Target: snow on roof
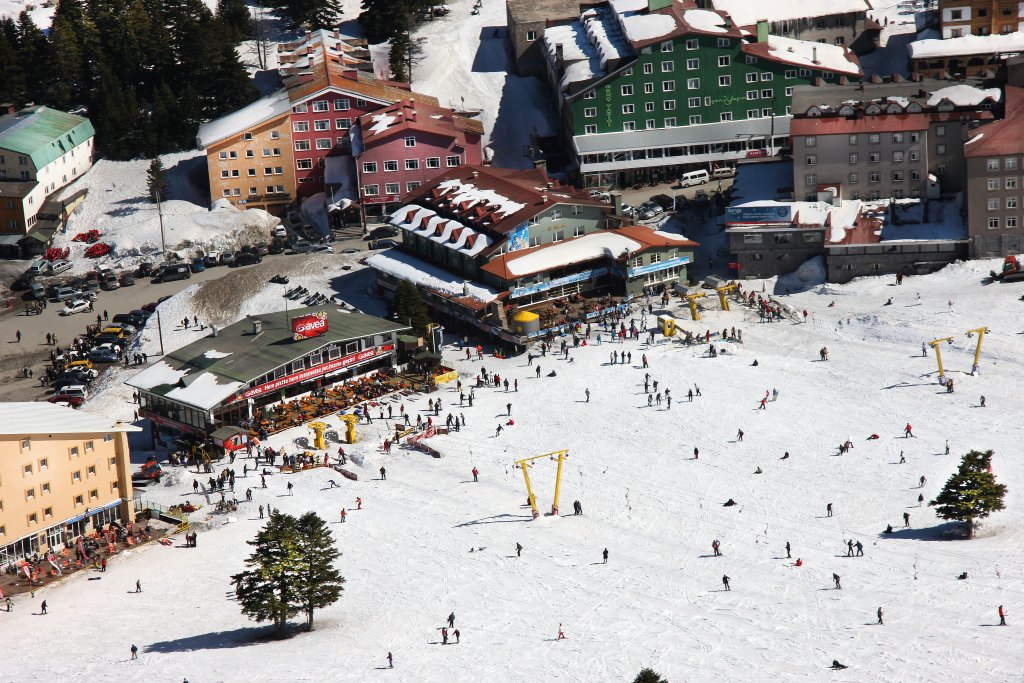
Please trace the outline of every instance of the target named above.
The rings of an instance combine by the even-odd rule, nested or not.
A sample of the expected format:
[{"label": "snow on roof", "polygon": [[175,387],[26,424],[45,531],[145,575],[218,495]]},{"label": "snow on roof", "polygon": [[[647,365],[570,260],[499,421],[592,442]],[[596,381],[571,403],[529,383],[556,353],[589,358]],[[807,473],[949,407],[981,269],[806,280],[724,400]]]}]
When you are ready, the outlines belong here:
[{"label": "snow on roof", "polygon": [[715,12],[703,9],[691,9],[684,12],[683,17],[684,21],[695,30],[710,32],[727,32],[728,29],[725,24],[725,20],[722,16]]},{"label": "snow on roof", "polygon": [[544,33],[544,43],[550,64],[555,64],[557,59],[557,46],[562,46],[563,72],[560,85],[563,90],[571,83],[586,81],[605,74],[598,51],[589,39],[582,23],[577,21],[569,25],[557,26],[546,29]]},{"label": "snow on roof", "polygon": [[998,102],[1001,98],[1001,90],[997,88],[983,89],[964,84],[957,84],[932,91],[927,102],[927,106],[933,106],[946,99],[958,106],[974,106],[988,99]]},{"label": "snow on roof", "polygon": [[609,4],[618,13],[639,12],[648,8],[648,0],[610,0]]},{"label": "snow on roof", "polygon": [[632,47],[626,39],[619,24],[611,12],[603,11],[599,9],[591,9],[581,15],[582,22],[590,42],[594,45],[600,57],[601,68],[606,69],[609,60],[616,60],[633,55]]},{"label": "snow on roof", "polygon": [[370,134],[378,134],[383,132],[389,128],[397,119],[397,117],[390,114],[378,114],[371,117],[373,124],[370,128]]},{"label": "snow on roof", "polygon": [[218,376],[212,372],[200,372],[192,382],[183,387],[179,386],[167,392],[164,396],[169,399],[177,401],[206,410],[210,409],[234,394],[240,389],[246,386],[244,382],[233,381],[221,383]]},{"label": "snow on roof", "polygon": [[629,14],[619,16],[625,33],[630,41],[635,43],[655,39],[672,33],[677,27],[675,18],[669,14]]},{"label": "snow on roof", "polygon": [[266,97],[260,99],[242,108],[201,125],[197,134],[197,144],[199,148],[205,148],[221,140],[249,129],[265,121],[290,112],[291,105],[286,91],[280,90]]},{"label": "snow on roof", "polygon": [[929,39],[912,42],[907,45],[911,59],[924,59],[938,57],[1024,52],[1024,33],[1018,32],[1000,35],[996,34],[984,36],[971,35],[947,39]]},{"label": "snow on roof", "polygon": [[141,431],[138,427],[102,416],[93,414],[63,406],[40,401],[41,402],[0,402],[0,434],[7,435],[64,434]]},{"label": "snow on roof", "polygon": [[175,384],[189,372],[185,369],[177,369],[173,367],[165,361],[161,360],[148,368],[138,373],[130,378],[127,383],[139,389],[151,389],[157,386]]},{"label": "snow on roof", "polygon": [[408,205],[396,210],[391,216],[390,222],[397,227],[408,229],[417,230],[421,228],[421,222],[423,218],[437,215],[434,210],[416,205]]},{"label": "snow on roof", "polygon": [[213,359],[217,359],[224,358],[228,356],[232,355],[231,352],[222,352],[212,349],[207,351],[203,354],[205,358]]},{"label": "snow on roof", "polygon": [[485,302],[493,301],[498,295],[497,291],[482,284],[466,280],[450,272],[395,249],[390,249],[373,255],[366,260],[367,265],[374,269],[428,288],[441,291],[454,296],[464,296],[467,291],[469,296]]},{"label": "snow on roof", "polygon": [[[826,202],[814,201],[781,202],[773,200],[759,200],[730,205],[734,207],[783,207],[791,210],[786,214],[793,217],[782,221],[793,225],[808,226],[824,226],[830,215],[833,231],[837,228],[853,228],[864,204],[859,200],[846,200],[839,207]],[[755,226],[772,225],[769,223],[756,223]]]},{"label": "snow on roof", "polygon": [[793,39],[769,34],[767,46],[770,55],[780,60],[805,67],[861,74],[859,64],[850,60],[849,53],[845,46]]},{"label": "snow on roof", "polygon": [[714,9],[728,12],[737,26],[744,26],[756,24],[760,20],[775,22],[819,17],[856,12],[866,12],[872,8],[866,0],[772,0],[768,2],[759,2],[755,0],[713,0]]},{"label": "snow on roof", "polygon": [[608,256],[617,258],[627,251],[631,252],[640,249],[642,245],[638,242],[610,231],[602,231],[567,241],[553,244],[526,254],[519,258],[509,257],[506,261],[506,267],[514,277],[563,267],[574,263],[588,261]]},{"label": "snow on roof", "polygon": [[484,203],[497,207],[496,216],[501,217],[513,214],[524,208],[525,204],[515,202],[492,190],[478,188],[473,184],[453,178],[439,183],[438,189],[456,204],[468,202],[467,208],[479,203]]}]

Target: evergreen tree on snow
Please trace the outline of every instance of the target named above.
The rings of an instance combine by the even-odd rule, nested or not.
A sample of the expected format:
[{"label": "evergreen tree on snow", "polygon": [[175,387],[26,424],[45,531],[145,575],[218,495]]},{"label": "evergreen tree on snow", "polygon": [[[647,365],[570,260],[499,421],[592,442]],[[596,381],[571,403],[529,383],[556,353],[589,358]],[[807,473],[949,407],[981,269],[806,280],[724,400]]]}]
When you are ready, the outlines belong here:
[{"label": "evergreen tree on snow", "polygon": [[167,182],[166,175],[166,170],[160,158],[156,157],[151,160],[147,173],[148,191],[151,198],[156,201],[158,192],[163,200],[167,200],[166,193]]},{"label": "evergreen tree on snow", "polygon": [[669,683],[666,679],[662,678],[657,672],[649,668],[643,668],[633,681],[633,683]]},{"label": "evergreen tree on snow", "polygon": [[398,285],[394,302],[395,310],[395,318],[398,322],[410,325],[416,332],[424,333],[431,321],[428,310],[422,299],[419,289],[414,285],[406,281],[401,281]]},{"label": "evergreen tree on snow", "polygon": [[295,534],[296,519],[292,516],[279,513],[274,513],[254,541],[246,542],[256,549],[245,563],[250,569],[232,576],[235,593],[243,614],[258,622],[272,621],[279,636],[284,634],[288,618],[301,612],[297,589],[298,577],[301,565]]},{"label": "evergreen tree on snow", "polygon": [[307,630],[312,630],[314,609],[328,607],[340,598],[345,580],[334,566],[334,562],[341,555],[335,545],[333,536],[325,521],[314,512],[308,512],[297,520],[295,528],[295,539],[298,558],[298,572],[295,590],[298,601],[307,618]]},{"label": "evergreen tree on snow", "polygon": [[957,472],[951,476],[940,493],[929,505],[936,507],[936,514],[944,519],[965,522],[967,539],[973,538],[975,520],[985,518],[993,512],[1004,509],[1004,499],[1007,489],[1005,485],[996,483],[995,476],[990,471],[990,467],[993,450],[983,452],[973,450],[963,456]]},{"label": "evergreen tree on snow", "polygon": [[218,19],[229,33],[233,44],[243,40],[251,34],[253,29],[253,23],[249,8],[245,0],[218,0],[217,4],[216,15]]}]

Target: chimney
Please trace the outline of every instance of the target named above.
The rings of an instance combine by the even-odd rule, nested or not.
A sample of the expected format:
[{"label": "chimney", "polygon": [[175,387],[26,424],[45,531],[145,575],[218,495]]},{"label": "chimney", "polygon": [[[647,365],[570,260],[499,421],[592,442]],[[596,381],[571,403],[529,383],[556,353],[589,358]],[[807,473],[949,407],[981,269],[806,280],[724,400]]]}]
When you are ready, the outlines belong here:
[{"label": "chimney", "polygon": [[614,211],[614,215],[620,217],[622,216],[622,207],[623,203],[621,193],[614,193],[612,195]]},{"label": "chimney", "polygon": [[340,29],[336,27],[333,31],[333,35],[335,40],[341,40]]},{"label": "chimney", "polygon": [[815,46],[813,47],[812,48],[812,63],[816,65],[820,64],[820,63],[817,56],[817,47]]},{"label": "chimney", "polygon": [[547,163],[545,159],[534,159],[533,162],[534,168],[540,170],[546,177],[546,165]]},{"label": "chimney", "polygon": [[473,170],[472,173],[472,178],[477,178],[479,174],[480,173],[476,170]]},{"label": "chimney", "polygon": [[263,325],[262,320],[257,319],[252,321],[252,334],[257,335],[261,334],[263,330]]},{"label": "chimney", "polygon": [[769,34],[769,25],[767,20],[759,20],[756,25],[756,43],[767,43]]},{"label": "chimney", "polygon": [[306,30],[305,33],[305,40],[307,43],[311,42],[312,35],[312,31],[310,30]]},{"label": "chimney", "polygon": [[548,195],[546,194],[541,194],[541,204],[547,203],[548,199]]}]

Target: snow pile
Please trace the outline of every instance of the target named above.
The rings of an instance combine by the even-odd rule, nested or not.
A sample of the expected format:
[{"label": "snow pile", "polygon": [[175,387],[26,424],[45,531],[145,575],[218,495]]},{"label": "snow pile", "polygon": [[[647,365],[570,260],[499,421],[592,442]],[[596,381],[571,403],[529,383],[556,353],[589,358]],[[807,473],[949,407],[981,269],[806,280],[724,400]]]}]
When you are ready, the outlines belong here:
[{"label": "snow pile", "polygon": [[861,75],[861,69],[858,63],[851,58],[851,54],[843,45],[834,45],[794,39],[771,35],[768,38],[768,50],[775,57],[786,62],[811,69],[821,69],[853,75]]},{"label": "snow pile", "polygon": [[557,63],[558,48],[561,46],[564,71],[560,83],[563,90],[571,83],[586,81],[604,75],[599,54],[594,46],[590,42],[582,24],[577,21],[569,25],[557,26],[546,29],[544,33],[544,42],[550,66]]},{"label": "snow pile", "polygon": [[624,35],[620,24],[616,22],[615,16],[611,13],[599,8],[589,10],[581,15],[582,20],[588,37],[600,56],[600,62],[602,69],[607,69],[608,61],[619,60],[632,55],[634,51]]},{"label": "snow pile", "polygon": [[827,281],[827,268],[824,256],[816,256],[807,260],[798,267],[796,271],[778,277],[773,291],[791,293],[802,292],[821,285]]},{"label": "snow pile", "polygon": [[409,254],[394,249],[390,249],[373,255],[366,260],[366,264],[373,269],[389,274],[397,278],[415,283],[421,286],[440,291],[455,296],[467,295],[487,303],[497,298],[498,292],[490,287],[471,281],[419,259]]},{"label": "snow pile", "polygon": [[939,89],[930,93],[927,106],[935,106],[945,99],[957,106],[975,106],[987,100],[996,103],[1000,101],[1002,94],[1000,88],[990,88],[984,89],[964,84],[956,84]]},{"label": "snow pile", "polygon": [[[606,257],[618,258],[626,252],[632,252],[641,248],[640,243],[611,231],[603,231],[543,247],[519,257],[507,258],[506,267],[513,276],[521,276]],[[672,234],[673,240],[678,237]]]},{"label": "snow pile", "polygon": [[728,31],[725,19],[716,12],[702,9],[692,9],[684,11],[683,19],[693,30],[716,33],[723,33]]},{"label": "snow pile", "polygon": [[772,0],[768,2],[759,2],[755,0],[713,0],[714,9],[727,12],[737,26],[748,26],[756,24],[760,20],[766,20],[770,22],[777,22],[869,11],[872,7],[867,0]]},{"label": "snow pile", "polygon": [[438,187],[442,196],[447,195],[450,200],[457,205],[467,204],[462,210],[467,210],[479,203],[492,207],[496,207],[495,214],[499,218],[514,214],[524,208],[525,204],[513,201],[492,190],[478,188],[471,183],[461,181],[457,179],[450,179],[440,183]]},{"label": "snow pile", "polygon": [[984,36],[968,35],[957,38],[920,40],[907,45],[911,59],[926,59],[938,57],[966,56],[971,55],[996,55],[1010,53],[1024,52],[1024,33],[1017,32],[1006,34],[993,34]]},{"label": "snow pile", "polygon": [[635,14],[631,15],[619,15],[626,37],[633,43],[656,39],[669,34],[676,29],[676,21],[673,15],[667,14]]}]

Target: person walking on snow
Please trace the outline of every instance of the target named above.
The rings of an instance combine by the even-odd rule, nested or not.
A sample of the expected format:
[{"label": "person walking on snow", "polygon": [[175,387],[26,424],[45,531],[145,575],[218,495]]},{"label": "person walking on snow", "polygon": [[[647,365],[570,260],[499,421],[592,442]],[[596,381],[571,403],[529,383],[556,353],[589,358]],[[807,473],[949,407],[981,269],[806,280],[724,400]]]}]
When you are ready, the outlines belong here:
[{"label": "person walking on snow", "polygon": [[699,449],[696,447],[695,446],[693,450],[694,456],[694,460],[699,459]]},{"label": "person walking on snow", "polygon": [[[389,668],[393,668],[393,657],[391,652],[389,651],[387,655],[387,659],[389,663]],[[467,355],[468,353],[468,348],[467,350]]]},{"label": "person walking on snow", "polygon": [[986,400],[985,396],[982,395],[980,398],[980,407],[984,408],[985,406],[986,408]]},{"label": "person walking on snow", "polygon": [[737,433],[737,441],[742,442],[743,440],[744,433],[742,429],[739,429]]},{"label": "person walking on snow", "polygon": [[386,480],[386,470],[384,466],[381,466],[380,470],[381,480]]},{"label": "person walking on snow", "polygon": [[459,629],[454,629],[453,633],[456,639],[456,643],[457,645],[460,641],[460,633]]},{"label": "person walking on snow", "polygon": [[835,586],[835,589],[840,590],[841,590],[840,576],[837,574],[833,573],[833,578]]},{"label": "person walking on snow", "polygon": [[602,555],[604,564],[607,564],[609,552],[607,548],[604,548]]},{"label": "person walking on snow", "polygon": [[586,388],[585,391],[586,400],[585,402],[589,403],[590,399],[590,392],[589,388]]},{"label": "person walking on snow", "polygon": [[910,526],[910,515],[908,512],[904,512],[903,515],[904,520],[905,524],[905,528],[909,528]]},{"label": "person walking on snow", "polygon": [[563,639],[567,639],[563,631],[563,628],[561,623],[559,623],[558,629],[558,633],[555,641],[559,641]]},{"label": "person walking on snow", "polygon": [[785,545],[786,553],[786,557],[787,559],[791,559],[791,547],[790,542],[787,541]]},{"label": "person walking on snow", "polygon": [[511,403],[507,403],[506,407],[507,409],[507,415],[510,416],[511,416]]},{"label": "person walking on snow", "polygon": [[919,479],[919,488],[923,488],[927,481],[926,477],[922,474]]},{"label": "person walking on snow", "polygon": [[523,549],[523,546],[519,543],[517,541],[516,545],[516,549],[517,557],[521,557],[521,553]]},{"label": "person walking on snow", "polygon": [[137,660],[138,658],[138,649],[136,645],[132,644],[130,649],[131,655],[131,660]]},{"label": "person walking on snow", "polygon": [[720,551],[720,543],[718,539],[714,539],[712,545],[713,553],[716,558],[722,555]]},{"label": "person walking on snow", "polygon": [[448,642],[448,633],[447,628],[442,627],[441,631],[442,639],[442,644],[447,646]]},{"label": "person walking on snow", "polygon": [[288,494],[289,496],[293,495],[293,490],[294,486],[292,482],[288,482],[287,487]]},{"label": "person walking on snow", "polygon": [[725,591],[731,591],[730,583],[730,579],[727,575],[723,575],[722,580],[723,585]]},{"label": "person walking on snow", "polygon": [[847,557],[852,557],[853,555],[853,543],[852,539],[847,541],[848,548],[848,552]]},{"label": "person walking on snow", "polygon": [[905,438],[912,437],[914,436],[912,432],[912,427],[910,423],[907,423],[904,430],[905,436]]},{"label": "person walking on snow", "polygon": [[1005,613],[1004,609],[1001,604],[998,609],[998,613],[1000,620],[999,626],[1006,626]]},{"label": "person walking on snow", "polygon": [[450,628],[454,628],[454,624],[455,618],[454,612],[451,612],[447,619],[449,629]]},{"label": "person walking on snow", "polygon": [[340,514],[340,521],[341,523],[345,523],[347,514],[346,510],[342,507]]},{"label": "person walking on snow", "polygon": [[901,449],[899,464],[903,464],[907,461],[905,459],[904,453]]},{"label": "person walking on snow", "polygon": [[474,482],[478,482],[478,476],[479,472],[477,468],[474,466],[472,470],[473,480]]},{"label": "person walking on snow", "polygon": [[882,607],[879,606],[877,610],[877,625],[884,625],[883,618],[883,612]]},{"label": "person walking on snow", "polygon": [[833,512],[832,503],[830,502],[826,505],[827,517],[831,517],[833,516]]},{"label": "person walking on snow", "polygon": [[356,500],[357,506],[357,510],[361,510],[361,506],[362,502],[361,497],[357,497]]},{"label": "person walking on snow", "polygon": [[141,584],[140,580],[136,580],[136,593],[141,593],[142,591]]},{"label": "person walking on snow", "polygon": [[41,604],[41,615],[46,615],[47,613],[47,604],[46,600],[43,600]]}]

